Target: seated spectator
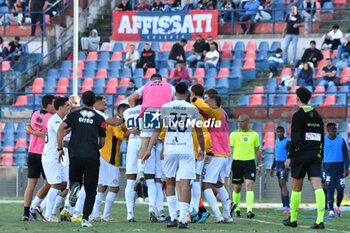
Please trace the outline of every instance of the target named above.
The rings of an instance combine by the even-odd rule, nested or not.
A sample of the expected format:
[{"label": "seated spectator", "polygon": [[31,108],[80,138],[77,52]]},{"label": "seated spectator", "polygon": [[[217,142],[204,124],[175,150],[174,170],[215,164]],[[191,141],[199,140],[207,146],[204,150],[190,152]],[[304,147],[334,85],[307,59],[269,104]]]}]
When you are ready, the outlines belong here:
[{"label": "seated spectator", "polygon": [[325,87],[337,85],[339,84],[339,82],[336,76],[337,71],[336,67],[332,65],[332,63],[331,59],[327,58],[326,61],[326,65],[322,70],[322,79],[319,85],[325,86]]},{"label": "seated spectator", "polygon": [[350,34],[346,34],[345,37],[345,42],[341,45],[338,46],[337,51],[337,58],[346,59],[349,57],[350,53]]},{"label": "seated spectator", "polygon": [[279,66],[283,67],[283,61],[282,56],[283,52],[282,49],[278,48],[276,50],[276,54],[272,56],[268,59],[269,67],[269,68],[271,72],[269,78],[276,77],[278,76],[278,72],[277,69]]},{"label": "seated spectator", "polygon": [[195,8],[194,4],[192,4],[190,0],[186,0],[185,4],[183,8],[183,10],[195,10]]},{"label": "seated spectator", "polygon": [[18,0],[17,0],[15,4],[10,9],[11,13],[9,14],[5,14],[0,20],[0,25],[7,24],[13,22],[19,23],[17,24],[20,25],[23,23],[24,18],[23,13],[16,13],[19,12],[23,12],[24,10],[24,5],[22,1]]},{"label": "seated spectator", "polygon": [[132,79],[130,79],[128,88],[126,90],[126,95],[128,96],[134,93],[137,89],[136,84],[135,86],[135,81]]},{"label": "seated spectator", "polygon": [[152,49],[151,51],[150,44],[148,43],[146,43],[144,49],[141,54],[141,57],[138,63],[137,64],[137,68],[143,68],[146,72],[147,68],[151,68],[155,67],[155,53]]},{"label": "seated spectator", "polygon": [[152,6],[152,11],[164,11],[165,9],[165,7],[163,3],[159,0],[154,0],[154,2]]},{"label": "seated spectator", "polygon": [[98,51],[99,49],[100,38],[96,29],[92,29],[89,37],[83,37],[81,38],[81,42],[82,50],[93,51]]},{"label": "seated spectator", "polygon": [[50,16],[51,19],[53,17],[56,16],[59,11],[59,8],[57,4],[54,3],[57,1],[53,0],[48,0],[48,6],[49,10],[45,13]]},{"label": "seated spectator", "polygon": [[250,20],[250,26],[249,31],[247,28],[245,23],[242,23],[241,25],[243,32],[244,35],[251,34],[253,34],[254,29],[255,25],[255,18],[257,14],[260,4],[258,1],[254,0],[249,0],[249,1],[245,3],[244,7],[245,11],[244,15],[240,17],[240,22],[245,22],[249,20]]},{"label": "seated spectator", "polygon": [[116,9],[116,11],[132,11],[131,5],[128,0],[122,0],[121,2]]},{"label": "seated spectator", "polygon": [[178,61],[181,61],[186,62],[185,54],[184,49],[185,45],[187,44],[187,40],[185,39],[180,39],[182,40],[178,43],[176,43],[173,45],[168,58],[168,63],[170,70],[174,69]]},{"label": "seated spectator", "polygon": [[272,17],[272,10],[275,6],[275,4],[271,3],[271,0],[267,0],[265,1],[261,0],[260,3],[259,9],[257,14],[255,18],[255,21],[263,21],[270,20]]},{"label": "seated spectator", "polygon": [[305,50],[303,55],[301,59],[301,63],[305,63],[310,62],[314,65],[313,66],[312,68],[316,68],[318,66],[318,62],[322,60],[323,59],[323,55],[320,50],[316,48],[316,41],[312,40],[311,42],[310,40],[310,48],[309,48]]},{"label": "seated spectator", "polygon": [[213,1],[209,0],[200,0],[197,5],[197,10],[213,10],[214,8],[214,6]]},{"label": "seated spectator", "polygon": [[152,10],[151,6],[145,1],[147,0],[140,0],[140,1],[136,6],[135,10],[138,11],[148,11]]},{"label": "seated spectator", "polygon": [[171,11],[182,10],[181,4],[181,0],[169,0],[167,5],[165,5],[165,11]]},{"label": "seated spectator", "polygon": [[193,46],[191,51],[192,55],[191,55],[187,58],[187,62],[190,66],[194,66],[198,61],[202,59],[203,52],[205,48],[205,42],[200,34],[196,36],[196,41]]},{"label": "seated spectator", "polygon": [[317,17],[316,12],[316,1],[314,0],[304,0],[303,2],[303,6],[302,15],[305,19],[305,29],[304,34],[306,35],[308,34],[308,30],[311,19],[312,21],[316,21]]},{"label": "seated spectator", "polygon": [[312,86],[313,88],[313,71],[308,62],[307,62],[303,64],[303,67],[299,73],[298,78],[298,85],[302,87],[308,86]]},{"label": "seated spectator", "polygon": [[334,25],[331,31],[325,35],[323,35],[323,38],[324,40],[322,44],[321,49],[329,49],[333,50],[337,49],[340,44],[341,46],[341,43],[343,39],[343,34],[341,30],[339,29],[339,25]]},{"label": "seated spectator", "polygon": [[4,41],[2,37],[0,35],[0,61],[3,60],[2,54],[5,47]]},{"label": "seated spectator", "polygon": [[191,86],[195,85],[199,83],[197,78],[193,77],[191,81],[192,82]]},{"label": "seated spectator", "polygon": [[232,0],[227,0],[226,4],[224,4],[221,8],[221,10],[225,10],[226,11],[219,12],[219,14],[220,24],[224,24],[226,22],[231,20],[232,18],[232,14],[233,12],[231,10],[235,9],[235,5],[232,2]]},{"label": "seated spectator", "polygon": [[216,68],[216,66],[218,62],[220,54],[219,53],[216,49],[216,47],[214,43],[210,44],[210,51],[207,52],[205,56],[204,61],[200,61],[197,63],[197,67],[200,68],[204,68],[207,70],[211,68]]},{"label": "seated spectator", "polygon": [[170,82],[174,86],[180,82],[184,82],[188,85],[190,86],[191,84],[191,79],[189,75],[188,69],[187,68],[182,61],[178,61],[177,64],[177,68],[176,68],[172,78]]},{"label": "seated spectator", "polygon": [[138,51],[135,48],[135,44],[131,42],[129,50],[126,55],[124,66],[124,68],[131,68],[131,69],[134,74],[136,67],[136,66],[140,56],[139,55]]},{"label": "seated spectator", "polygon": [[5,46],[3,50],[2,57],[5,58],[10,55],[12,56],[9,58],[7,58],[7,60],[11,60],[13,65],[14,63],[14,62],[19,60],[19,59],[22,54],[22,47],[20,43],[19,44],[20,38],[17,36],[16,36],[13,41],[8,44],[9,48]]},{"label": "seated spectator", "polygon": [[204,59],[205,56],[208,51],[210,51],[210,44],[213,44],[211,43],[215,44],[216,50],[218,50],[218,46],[216,42],[214,41],[212,36],[208,36],[207,41],[205,45],[205,48],[204,49],[202,58]]}]

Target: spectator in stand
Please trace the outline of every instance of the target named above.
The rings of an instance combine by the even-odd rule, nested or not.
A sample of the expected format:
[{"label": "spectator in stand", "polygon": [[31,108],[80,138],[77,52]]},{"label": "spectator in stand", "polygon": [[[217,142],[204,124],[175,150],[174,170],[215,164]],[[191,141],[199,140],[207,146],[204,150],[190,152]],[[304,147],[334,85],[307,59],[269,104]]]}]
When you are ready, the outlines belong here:
[{"label": "spectator in stand", "polygon": [[321,47],[323,49],[329,49],[333,50],[337,49],[340,44],[341,46],[341,43],[343,39],[343,34],[341,30],[339,29],[339,25],[333,25],[332,30],[328,33],[326,35],[322,35],[324,40]]},{"label": "spectator in stand", "polygon": [[181,0],[169,0],[167,5],[165,5],[165,11],[171,11],[182,10],[181,4]]},{"label": "spectator in stand", "polygon": [[35,32],[37,20],[38,21],[40,22],[41,30],[43,31],[44,17],[45,16],[41,13],[39,12],[45,11],[48,5],[48,1],[46,0],[29,0],[29,10],[31,14],[31,21],[32,27],[31,36],[35,36]]},{"label": "spectator in stand", "polygon": [[307,62],[303,64],[303,68],[301,70],[298,75],[298,85],[302,87],[308,86],[312,86],[313,88],[313,70],[310,65],[311,64]]},{"label": "spectator in stand", "polygon": [[322,9],[323,7],[323,6],[325,2],[330,2],[334,0],[319,0],[321,7]]},{"label": "spectator in stand", "polygon": [[130,79],[128,88],[126,90],[126,95],[128,96],[134,93],[137,89],[136,84],[135,86],[135,81],[132,79]]},{"label": "spectator in stand", "polygon": [[155,53],[151,48],[149,43],[146,43],[144,49],[141,54],[141,57],[136,67],[139,68],[143,68],[146,73],[147,68],[155,67]]},{"label": "spectator in stand", "polygon": [[346,59],[349,57],[350,53],[350,34],[346,34],[345,37],[345,42],[341,45],[338,46],[337,51],[337,58]]},{"label": "spectator in stand", "polygon": [[[251,34],[253,34],[254,29],[255,25],[255,18],[257,14],[260,3],[256,0],[249,0],[244,6],[245,11],[244,15],[240,17],[240,22],[244,22],[241,25],[243,32],[244,35]],[[247,29],[246,24],[245,22],[247,21],[250,20],[250,26],[249,30]]]},{"label": "spectator in stand", "polygon": [[194,4],[192,4],[190,0],[186,0],[185,4],[183,8],[183,10],[194,10],[197,8],[195,8]]},{"label": "spectator in stand", "polygon": [[216,42],[214,41],[212,36],[208,36],[207,41],[205,45],[205,47],[203,53],[204,56],[202,57],[204,58],[207,52],[210,51],[210,44],[213,44],[211,43],[215,44],[216,50],[218,50],[218,46]]},{"label": "spectator in stand", "polygon": [[232,18],[233,12],[231,10],[235,9],[235,5],[232,2],[232,0],[227,0],[226,4],[224,4],[221,8],[221,10],[225,10],[226,11],[219,12],[220,24],[224,24],[227,21],[231,20],[233,17]]},{"label": "spectator in stand", "polygon": [[130,44],[129,52],[127,52],[125,61],[124,66],[124,68],[131,68],[131,69],[134,74],[136,67],[136,66],[140,56],[139,55],[138,51],[135,48],[135,44],[133,43]]},{"label": "spectator in stand", "polygon": [[278,48],[276,50],[276,54],[270,57],[268,60],[270,72],[269,78],[276,77],[278,76],[278,72],[277,68],[280,66],[283,67],[283,61],[282,56],[283,52],[282,49]]},{"label": "spectator in stand", "polygon": [[186,62],[185,54],[184,49],[185,45],[187,44],[187,40],[185,39],[180,39],[182,40],[178,43],[176,43],[173,45],[168,58],[168,63],[170,70],[174,69],[177,63],[177,61],[181,61]]},{"label": "spectator in stand", "polygon": [[255,21],[263,21],[270,20],[272,16],[272,10],[275,6],[275,4],[270,1],[272,0],[267,0],[265,1],[261,0],[260,3],[259,10],[255,18]]},{"label": "spectator in stand", "polygon": [[213,1],[209,0],[202,0],[198,2],[197,6],[197,10],[213,10],[214,8],[214,6]]},{"label": "spectator in stand", "polygon": [[139,11],[151,11],[152,9],[150,5],[145,1],[147,0],[140,0],[140,2],[136,5],[136,9],[134,10]]},{"label": "spectator in stand", "polygon": [[81,38],[81,42],[82,50],[93,51],[99,51],[100,36],[99,38],[98,33],[99,32],[95,29],[92,29],[90,33],[89,37],[83,37]]},{"label": "spectator in stand", "polygon": [[154,2],[152,6],[152,11],[164,11],[165,9],[165,5],[159,0],[154,0]]},{"label": "spectator in stand", "polygon": [[315,68],[318,66],[318,62],[322,60],[323,59],[323,55],[320,50],[316,48],[316,41],[312,40],[311,42],[310,40],[310,48],[309,48],[305,50],[303,55],[301,59],[301,63],[305,63],[309,62],[314,66],[311,68]]},{"label": "spectator in stand", "polygon": [[0,61],[3,60],[3,56],[2,56],[5,46],[4,42],[3,37],[0,36]]},{"label": "spectator in stand", "polygon": [[176,68],[172,78],[170,82],[173,86],[174,86],[180,82],[184,82],[189,86],[191,86],[191,79],[189,75],[188,68],[186,67],[182,61],[178,61],[177,64],[177,68]]},{"label": "spectator in stand", "polygon": [[304,25],[302,17],[298,14],[297,6],[292,4],[291,9],[291,13],[287,16],[286,21],[285,27],[282,34],[282,37],[286,39],[284,40],[283,59],[286,64],[288,61],[288,50],[290,43],[291,41],[292,43],[292,47],[293,51],[292,55],[292,59],[290,63],[293,67],[294,66],[296,59],[297,46],[299,37],[299,28]]},{"label": "spectator in stand", "polygon": [[204,60],[205,61],[199,61],[197,64],[197,68],[205,68],[207,72],[209,68],[216,68],[216,66],[218,62],[220,54],[219,53],[216,49],[216,47],[214,43],[210,44],[210,51],[206,53]]},{"label": "spectator in stand", "polygon": [[193,46],[191,51],[192,55],[190,55],[187,59],[187,63],[191,66],[195,66],[195,62],[196,63],[202,59],[203,52],[205,48],[205,42],[200,34],[196,36],[196,41]]},{"label": "spectator in stand", "polygon": [[302,15],[305,19],[305,29],[304,34],[306,35],[308,34],[308,30],[311,19],[312,21],[316,21],[317,17],[316,10],[316,1],[314,0],[304,0],[303,2],[303,6]]},{"label": "spectator in stand", "polygon": [[330,86],[338,85],[339,83],[339,81],[336,76],[337,71],[336,67],[332,65],[332,62],[330,58],[327,58],[326,61],[326,65],[322,70],[322,79],[319,84],[319,85],[327,87]]},{"label": "spectator in stand", "polygon": [[121,2],[116,9],[116,11],[132,11],[131,5],[128,0],[122,0]]},{"label": "spectator in stand", "polygon": [[193,77],[191,81],[192,82],[192,86],[193,86],[199,83],[197,78]]},{"label": "spectator in stand", "polygon": [[3,50],[2,57],[5,58],[10,55],[12,56],[6,60],[12,60],[12,66],[15,62],[16,60],[17,62],[22,54],[22,47],[20,43],[19,44],[20,39],[17,35],[14,39],[14,41],[10,42],[8,45],[10,49],[9,50],[6,46]]},{"label": "spectator in stand", "polygon": [[21,25],[24,19],[23,14],[24,13],[16,13],[19,12],[23,12],[24,10],[24,5],[22,1],[18,0],[17,0],[13,7],[11,8],[10,8],[11,13],[10,14],[6,14],[2,17],[1,17],[0,21],[0,25],[7,24],[11,22],[17,22],[19,26],[20,25]]}]

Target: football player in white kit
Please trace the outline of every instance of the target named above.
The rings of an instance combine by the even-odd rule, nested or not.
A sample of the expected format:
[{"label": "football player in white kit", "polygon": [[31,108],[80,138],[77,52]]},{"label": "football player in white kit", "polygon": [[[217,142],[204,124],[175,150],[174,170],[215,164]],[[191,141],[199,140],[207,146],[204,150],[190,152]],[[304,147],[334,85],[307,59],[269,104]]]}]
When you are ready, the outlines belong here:
[{"label": "football player in white kit", "polygon": [[[44,149],[43,151],[42,160],[43,168],[46,174],[47,180],[51,187],[47,195],[47,201],[44,219],[48,222],[58,222],[58,220],[52,216],[56,198],[62,191],[66,190],[68,178],[67,174],[62,164],[58,160],[57,137],[57,131],[64,118],[68,113],[71,107],[68,98],[61,97],[55,99],[54,105],[56,112],[49,120],[47,124],[47,131]],[[60,196],[61,197],[60,201],[63,201],[64,197]]]},{"label": "football player in white kit", "polygon": [[[188,228],[186,221],[186,216],[188,215],[191,198],[191,181],[196,179],[195,168],[195,162],[194,149],[192,135],[192,125],[187,123],[194,121],[202,121],[197,108],[186,101],[188,97],[188,87],[186,83],[181,82],[175,86],[177,99],[163,105],[161,109],[161,125],[166,128],[166,133],[164,143],[164,153],[165,169],[167,181],[167,187],[166,191],[169,213],[171,220],[166,227],[171,227]],[[150,157],[153,146],[156,142],[162,129],[155,129],[146,152],[142,160],[143,163]],[[200,146],[198,157],[203,158],[204,154],[204,139],[202,129],[195,124],[195,129],[197,134],[197,138]],[[177,222],[176,205],[179,200],[180,213],[179,224]],[[179,184],[177,188],[178,201],[175,194],[175,181],[179,179]]]}]

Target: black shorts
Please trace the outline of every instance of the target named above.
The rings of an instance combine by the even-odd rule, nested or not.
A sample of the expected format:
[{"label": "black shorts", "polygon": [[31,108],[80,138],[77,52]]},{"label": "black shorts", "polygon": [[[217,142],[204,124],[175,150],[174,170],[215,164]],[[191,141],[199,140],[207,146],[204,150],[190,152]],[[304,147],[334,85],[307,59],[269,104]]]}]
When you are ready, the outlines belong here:
[{"label": "black shorts", "polygon": [[244,179],[247,179],[255,181],[256,171],[256,167],[255,160],[242,161],[238,160],[234,160],[232,164],[232,182],[235,184],[240,184],[244,183]]},{"label": "black shorts", "polygon": [[46,176],[45,176],[41,160],[42,154],[28,153],[27,163],[28,165],[28,178],[40,178],[40,174],[42,174],[42,178],[45,180],[46,180]]},{"label": "black shorts", "polygon": [[297,179],[304,179],[307,172],[309,178],[312,177],[322,177],[321,166],[321,158],[318,158],[317,154],[312,154],[315,152],[311,152],[308,154],[302,155],[298,154],[298,155],[292,157],[291,162],[291,174],[292,178]]},{"label": "black shorts", "polygon": [[76,182],[78,182],[82,187],[82,183],[92,185],[96,185],[97,188],[98,178],[99,174],[100,160],[91,159],[78,157],[71,157],[69,161],[69,180],[71,185]]}]

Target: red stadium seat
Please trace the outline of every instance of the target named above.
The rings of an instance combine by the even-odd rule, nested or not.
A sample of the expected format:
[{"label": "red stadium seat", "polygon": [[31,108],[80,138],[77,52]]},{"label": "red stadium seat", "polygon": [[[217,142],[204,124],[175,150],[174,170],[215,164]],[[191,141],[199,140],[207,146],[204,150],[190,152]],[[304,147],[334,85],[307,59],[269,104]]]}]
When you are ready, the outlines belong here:
[{"label": "red stadium seat", "polygon": [[223,51],[221,58],[221,59],[226,60],[226,59],[231,60],[232,60],[233,56],[232,58],[232,52],[230,51]]},{"label": "red stadium seat", "polygon": [[[85,62],[83,61],[78,61],[78,69],[84,69],[85,67]],[[73,69],[69,69],[72,71],[73,71]]]},{"label": "red stadium seat", "polygon": [[257,50],[257,46],[255,41],[249,41],[247,44],[246,49],[242,51],[245,51],[243,52],[252,51],[256,51]]},{"label": "red stadium seat", "polygon": [[23,147],[27,148],[28,146],[27,139],[23,138],[19,138],[21,139],[18,139],[15,145],[15,149],[17,149],[19,147]]},{"label": "red stadium seat", "polygon": [[336,104],[336,96],[334,95],[327,95],[325,99],[323,104],[320,104],[320,106],[328,107]]},{"label": "red stadium seat", "polygon": [[188,52],[190,52],[191,51],[194,44],[194,41],[188,41],[188,42],[185,49],[185,53]]},{"label": "red stadium seat", "polygon": [[321,92],[323,93],[315,94],[313,95],[315,96],[323,96],[325,92],[326,91],[324,86],[316,86],[314,92]]},{"label": "red stadium seat", "polygon": [[294,95],[295,95],[296,92],[299,87],[300,86],[292,86],[289,92],[293,94],[289,94],[288,97]]},{"label": "red stadium seat", "polygon": [[87,58],[85,62],[90,61],[98,61],[98,53],[96,52],[89,52]]},{"label": "red stadium seat", "polygon": [[106,93],[110,94],[114,93],[113,94],[117,93],[117,87],[115,86],[107,86],[106,91]]},{"label": "red stadium seat", "polygon": [[263,130],[263,133],[272,132],[276,131],[275,130],[275,126],[274,122],[266,122],[265,126]]},{"label": "red stadium seat", "polygon": [[130,78],[121,78],[119,85],[119,87],[124,86],[128,86],[129,84]]},{"label": "red stadium seat", "polygon": [[256,52],[251,50],[249,50],[249,52],[248,50],[244,59],[242,59],[242,61],[246,61],[250,59],[254,59],[255,61],[256,57]]},{"label": "red stadium seat", "polygon": [[28,97],[24,95],[19,95],[15,104],[14,104],[11,106],[22,107],[28,104]]},{"label": "red stadium seat", "polygon": [[202,85],[203,87],[204,85],[204,79],[200,77],[196,78],[198,79],[198,83]]},{"label": "red stadium seat", "polygon": [[105,88],[112,87],[118,88],[118,79],[116,78],[109,78],[108,82]]},{"label": "red stadium seat", "polygon": [[287,75],[291,77],[293,76],[293,72],[291,68],[283,68],[281,74],[278,78],[279,81],[283,75]]},{"label": "red stadium seat", "polygon": [[322,68],[319,67],[317,70],[316,74],[316,78],[321,78],[322,76]]},{"label": "red stadium seat", "polygon": [[113,52],[113,54],[110,60],[109,61],[110,64],[112,61],[116,61],[117,60],[122,61],[123,60],[122,53],[123,52]]},{"label": "red stadium seat", "polygon": [[56,91],[56,93],[61,93],[66,94],[68,92],[67,87],[68,86],[57,86]]},{"label": "red stadium seat", "polygon": [[198,78],[199,77],[204,78],[205,76],[205,69],[203,68],[196,68],[195,72],[193,76],[193,77]]},{"label": "red stadium seat", "polygon": [[345,83],[350,82],[350,77],[341,77],[340,80],[340,84],[344,84]]},{"label": "red stadium seat", "polygon": [[322,52],[324,59],[330,58],[331,56],[330,50],[322,50]]},{"label": "red stadium seat", "polygon": [[151,78],[152,75],[158,72],[156,70],[155,68],[148,68],[144,77],[143,78],[143,79],[147,79]]},{"label": "red stadium seat", "polygon": [[172,69],[168,78],[169,79],[171,79],[174,75],[174,73],[176,69],[175,67],[174,69]]},{"label": "red stadium seat", "polygon": [[111,43],[107,42],[103,42],[101,46],[101,49],[99,50],[104,51],[111,51],[112,47],[111,48]]},{"label": "red stadium seat", "polygon": [[[77,72],[77,78],[83,78],[83,73],[82,69],[78,69]],[[73,72],[70,78],[71,79],[73,79]]]},{"label": "red stadium seat", "polygon": [[222,53],[221,44],[220,46],[220,41],[216,41],[217,45],[217,50],[220,52],[218,53]]},{"label": "red stadium seat", "polygon": [[36,77],[38,78],[35,78],[32,86],[29,86],[29,89],[32,89],[33,86],[39,86],[43,87],[44,85],[44,79],[40,77]]},{"label": "red stadium seat", "polygon": [[99,69],[96,75],[96,78],[107,78],[108,77],[108,73],[107,69]]},{"label": "red stadium seat", "polygon": [[82,94],[83,93],[87,91],[92,91],[92,86],[82,86],[81,89]]},{"label": "red stadium seat", "polygon": [[158,52],[170,52],[172,47],[172,43],[170,42],[163,42],[163,44],[161,48],[161,51]]},{"label": "red stadium seat", "polygon": [[267,132],[264,134],[263,143],[269,142],[273,141],[274,143],[275,139],[275,134],[272,130],[272,132]]},{"label": "red stadium seat", "polygon": [[333,50],[333,53],[331,53],[331,59],[333,60],[337,55],[337,50]]},{"label": "red stadium seat", "polygon": [[128,98],[124,95],[119,95],[115,104],[114,105],[116,108],[118,106],[120,102]]},{"label": "red stadium seat", "polygon": [[132,42],[128,42],[126,45],[125,50],[121,53],[127,53],[130,49],[130,45],[132,44],[136,44]]},{"label": "red stadium seat", "polygon": [[1,157],[2,157],[1,166],[12,166],[14,162],[13,155],[13,153],[3,153]]},{"label": "red stadium seat", "polygon": [[229,68],[221,68],[218,75],[218,78],[229,77],[230,77],[230,73]]},{"label": "red stadium seat", "polygon": [[254,91],[254,93],[265,93],[265,90],[263,86],[255,86]]},{"label": "red stadium seat", "polygon": [[3,61],[2,64],[2,72],[6,72],[10,70],[11,68],[11,66],[10,61]]},{"label": "red stadium seat", "polygon": [[296,100],[296,96],[295,94],[293,95],[288,96],[288,99],[287,104],[282,105],[285,107],[295,107],[297,104]]},{"label": "red stadium seat", "polygon": [[32,93],[42,93],[42,88],[44,87],[40,86],[33,86],[32,89]]},{"label": "red stadium seat", "polygon": [[344,67],[341,73],[341,76],[344,77],[350,77],[350,67],[346,67],[345,69]]},{"label": "red stadium seat", "polygon": [[253,59],[248,59],[247,61],[246,59],[244,66],[240,69],[243,70],[249,70],[256,69],[255,62],[255,60]]},{"label": "red stadium seat", "polygon": [[263,103],[263,99],[261,95],[252,95],[250,104],[247,104],[248,107],[256,107],[262,104]]},{"label": "red stadium seat", "polygon": [[323,67],[326,66],[326,60],[324,59],[323,58],[320,62],[319,60],[318,67],[314,68],[317,69],[321,69],[321,71]]},{"label": "red stadium seat", "polygon": [[233,48],[233,46],[231,41],[225,41],[223,45],[221,50],[224,52],[224,51],[228,51],[232,52]]},{"label": "red stadium seat", "polygon": [[274,140],[272,141],[267,141],[266,144],[265,142],[263,146],[263,150],[264,152],[266,148],[274,148],[275,146],[275,141]]},{"label": "red stadium seat", "polygon": [[346,0],[334,0],[333,3],[334,6],[335,4],[335,7],[340,7],[338,6],[345,5],[346,4]]},{"label": "red stadium seat", "polygon": [[163,83],[164,82],[168,82],[168,79],[166,78],[162,78]]},{"label": "red stadium seat", "polygon": [[94,82],[93,78],[85,78],[83,82],[82,87],[79,88],[82,89],[83,87],[87,87],[88,86],[93,87],[94,86]]},{"label": "red stadium seat", "polygon": [[60,78],[58,82],[56,88],[55,86],[55,90],[58,86],[65,86],[65,87],[69,86],[69,79],[67,78]]}]

